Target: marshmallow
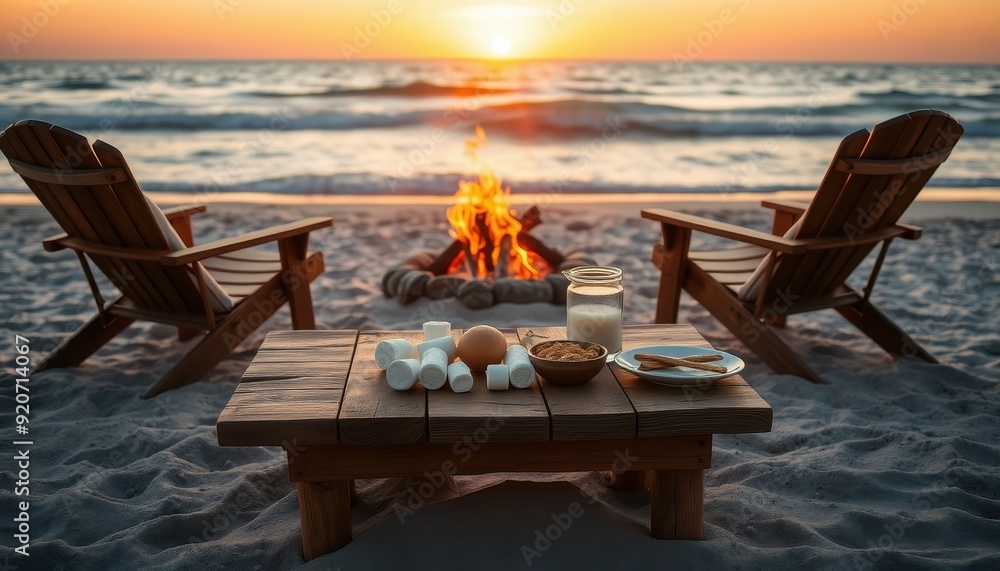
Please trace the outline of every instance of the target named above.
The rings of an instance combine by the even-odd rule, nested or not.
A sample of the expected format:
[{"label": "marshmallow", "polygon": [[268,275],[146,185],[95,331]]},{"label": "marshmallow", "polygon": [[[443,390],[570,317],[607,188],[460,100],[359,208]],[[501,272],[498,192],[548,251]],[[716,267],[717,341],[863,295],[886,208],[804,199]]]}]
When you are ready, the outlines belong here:
[{"label": "marshmallow", "polygon": [[424,342],[448,336],[451,336],[451,326],[450,322],[442,321],[428,321],[423,324],[423,340]]},{"label": "marshmallow", "polygon": [[535,381],[536,377],[536,371],[531,363],[526,349],[521,345],[514,344],[507,349],[504,360],[509,370],[510,384],[516,388],[522,389],[530,387]]},{"label": "marshmallow", "polygon": [[509,386],[509,370],[507,365],[497,364],[489,364],[486,370],[486,381],[488,390],[508,390]]},{"label": "marshmallow", "polygon": [[421,359],[427,349],[434,348],[438,348],[443,350],[447,356],[447,363],[453,361],[457,355],[457,347],[453,337],[449,334],[448,336],[426,341],[417,345],[417,351]]},{"label": "marshmallow", "polygon": [[390,387],[396,390],[401,391],[408,390],[414,386],[418,378],[420,367],[420,363],[415,359],[410,358],[406,359],[399,359],[391,362],[386,370],[386,378]]},{"label": "marshmallow", "polygon": [[413,345],[408,341],[404,339],[393,339],[381,341],[377,345],[375,351],[375,360],[378,367],[386,370],[390,363],[399,359],[406,359],[415,357],[415,350]]},{"label": "marshmallow", "polygon": [[430,348],[424,352],[420,364],[418,379],[423,387],[430,390],[437,390],[443,387],[447,381],[448,377],[448,360],[447,355],[442,349],[436,348]]},{"label": "marshmallow", "polygon": [[472,389],[474,380],[471,372],[469,368],[465,363],[459,361],[449,365],[447,370],[449,383],[453,392],[458,393],[468,392]]}]

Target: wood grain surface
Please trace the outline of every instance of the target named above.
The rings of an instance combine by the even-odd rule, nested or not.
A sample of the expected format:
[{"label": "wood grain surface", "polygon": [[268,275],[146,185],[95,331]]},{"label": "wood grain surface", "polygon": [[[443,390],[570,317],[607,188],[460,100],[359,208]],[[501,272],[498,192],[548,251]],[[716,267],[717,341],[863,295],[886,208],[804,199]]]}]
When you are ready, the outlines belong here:
[{"label": "wood grain surface", "polygon": [[[457,443],[470,436],[488,434],[491,442],[586,441],[669,436],[761,432],[771,430],[772,408],[738,375],[714,382],[711,387],[670,388],[648,382],[612,363],[588,383],[576,387],[552,385],[540,378],[530,389],[486,391],[484,374],[477,374],[473,390],[459,395],[448,390],[426,391],[419,386],[403,393],[387,387],[384,371],[374,364],[374,347],[379,341],[396,337],[420,342],[420,331],[277,331],[268,335],[218,422],[219,440],[222,445],[279,445],[284,442],[304,444],[359,444]],[[651,345],[711,346],[690,324],[626,326],[623,336],[625,349]],[[530,332],[538,339],[557,339],[566,336],[564,327],[536,327],[504,332],[510,344],[527,338]]]}]

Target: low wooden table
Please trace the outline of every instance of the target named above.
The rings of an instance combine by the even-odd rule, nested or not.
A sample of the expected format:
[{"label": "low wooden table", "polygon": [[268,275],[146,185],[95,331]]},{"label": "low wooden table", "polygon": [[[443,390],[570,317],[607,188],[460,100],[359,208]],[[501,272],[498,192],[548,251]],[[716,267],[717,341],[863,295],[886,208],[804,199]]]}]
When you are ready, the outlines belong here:
[{"label": "low wooden table", "polygon": [[[217,422],[218,440],[222,446],[281,446],[287,451],[290,480],[297,483],[305,560],[310,560],[351,542],[350,493],[354,478],[422,476],[426,473],[477,474],[494,472],[545,471],[561,472],[610,470],[615,473],[651,471],[651,535],[666,539],[703,539],[704,470],[711,465],[712,435],[770,431],[772,408],[739,375],[715,382],[711,388],[670,389],[647,382],[612,363],[587,384],[576,387],[555,386],[541,380],[528,389],[487,392],[483,375],[477,375],[473,391],[458,395],[447,389],[427,392],[418,386],[407,392],[392,391],[374,362],[374,347],[382,339],[401,337],[420,341],[420,331],[278,331],[269,333]],[[624,348],[663,344],[711,347],[691,325],[626,326],[624,333]],[[524,328],[506,333],[510,342],[517,342],[529,332],[554,339],[566,336],[564,328]]]}]

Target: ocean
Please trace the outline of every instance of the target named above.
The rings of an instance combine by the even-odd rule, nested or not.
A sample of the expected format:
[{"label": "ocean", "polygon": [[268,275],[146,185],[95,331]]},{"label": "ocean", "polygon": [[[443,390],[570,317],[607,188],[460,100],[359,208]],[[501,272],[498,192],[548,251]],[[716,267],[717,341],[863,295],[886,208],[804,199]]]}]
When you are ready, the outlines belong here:
[{"label": "ocean", "polygon": [[[932,179],[931,186],[970,188],[1000,185],[1000,66],[948,65],[724,63],[704,62],[521,62],[499,63],[456,61],[316,62],[0,62],[0,118],[5,124],[28,118],[46,120],[120,147],[145,190],[199,193],[250,191],[307,194],[453,194],[460,179],[473,177],[485,164],[515,192],[718,192],[811,189],[817,184],[842,136],[912,109],[933,108],[951,113],[967,130],[955,152]],[[473,136],[476,124],[482,126],[489,140],[476,162],[464,152],[464,140]],[[0,169],[0,192],[28,192],[22,181],[9,169]]]}]

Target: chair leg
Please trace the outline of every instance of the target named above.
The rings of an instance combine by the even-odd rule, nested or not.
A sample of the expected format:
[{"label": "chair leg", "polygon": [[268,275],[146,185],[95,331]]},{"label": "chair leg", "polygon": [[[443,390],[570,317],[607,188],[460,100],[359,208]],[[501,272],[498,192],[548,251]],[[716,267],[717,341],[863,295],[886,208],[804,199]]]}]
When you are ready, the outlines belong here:
[{"label": "chair leg", "polygon": [[820,378],[769,326],[758,319],[723,285],[714,280],[694,264],[688,264],[688,268],[685,288],[694,298],[743,342],[766,364],[777,373],[795,375],[816,383],[822,382]]},{"label": "chair leg", "polygon": [[305,244],[292,239],[279,241],[283,272],[287,277],[283,281],[284,291],[289,304],[293,327],[297,330],[310,330],[315,329],[315,318],[310,289],[310,284],[314,276],[321,274],[324,266],[322,254],[318,252],[305,256]]},{"label": "chair leg", "polygon": [[251,296],[241,301],[214,330],[207,333],[204,337],[191,351],[160,380],[149,388],[142,398],[150,398],[168,390],[182,386],[198,380],[225,358],[248,336],[284,305],[283,301],[276,303],[270,299],[270,293],[280,289],[281,276],[279,275],[260,288]]},{"label": "chair leg", "polygon": [[306,258],[299,267],[300,272],[283,272],[262,286],[252,295],[242,300],[230,314],[210,332],[172,369],[144,394],[142,398],[149,398],[166,391],[196,381],[212,369],[220,361],[231,353],[240,343],[284,305],[285,300],[291,302],[291,295],[273,296],[274,292],[291,293],[301,302],[303,297],[307,299],[310,312],[307,320],[302,314],[297,318],[293,310],[293,326],[297,329],[314,328],[309,284],[324,271],[322,254],[314,253]]},{"label": "chair leg", "polygon": [[313,305],[310,291],[309,282],[305,280],[301,280],[297,287],[288,287],[286,291],[289,304],[293,328],[296,330],[315,330],[315,318]]},{"label": "chair leg", "polygon": [[890,354],[905,357],[911,357],[916,356],[931,363],[938,363],[938,361],[901,329],[887,316],[871,303],[866,306],[861,302],[849,305],[834,308],[849,321],[868,336]]},{"label": "chair leg", "polygon": [[691,236],[691,230],[661,223],[661,228],[663,239],[662,257],[659,265],[661,272],[655,318],[655,323],[676,323],[678,318],[680,294],[683,288],[686,267],[688,266],[687,259]]},{"label": "chair leg", "polygon": [[35,371],[39,371],[54,368],[77,366],[88,357],[131,324],[135,319],[107,314],[104,321],[97,314],[80,328],[70,337],[61,343],[36,366]]}]

